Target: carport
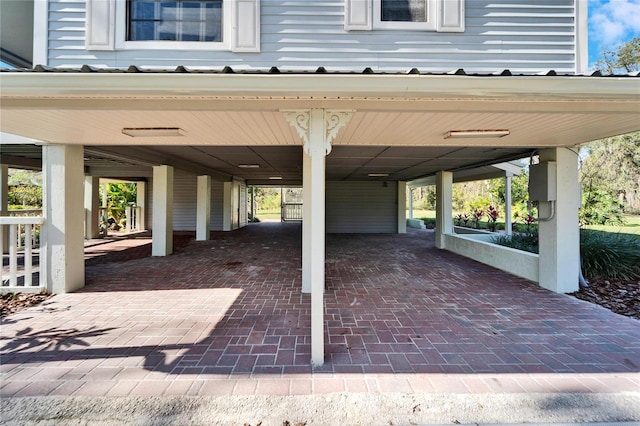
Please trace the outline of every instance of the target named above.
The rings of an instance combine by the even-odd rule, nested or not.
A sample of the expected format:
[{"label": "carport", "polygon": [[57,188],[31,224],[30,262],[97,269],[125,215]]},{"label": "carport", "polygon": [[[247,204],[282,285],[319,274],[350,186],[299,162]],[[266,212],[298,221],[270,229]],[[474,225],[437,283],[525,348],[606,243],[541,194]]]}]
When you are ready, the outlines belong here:
[{"label": "carport", "polygon": [[[507,71],[497,75],[467,75],[463,70],[449,74],[419,73],[377,74],[368,69],[360,73],[328,73],[323,68],[314,73],[236,72],[230,68],[217,71],[192,72],[182,66],[170,71],[149,71],[133,67],[126,70],[98,70],[87,66],[79,70],[51,70],[44,68],[2,73],[1,131],[37,140],[43,147],[43,169],[46,183],[43,235],[43,277],[47,287],[61,293],[83,288],[82,239],[84,160],[98,157],[102,161],[146,167],[153,180],[153,253],[159,257],[172,253],[173,169],[187,171],[198,178],[198,206],[207,204],[208,184],[222,181],[225,203],[233,206],[234,193],[242,193],[242,185],[264,182],[266,172],[278,171],[283,179],[302,183],[305,192],[302,240],[302,293],[311,293],[311,362],[320,367],[325,359],[325,310],[330,306],[323,293],[329,268],[325,266],[325,189],[337,182],[358,182],[396,191],[386,220],[392,219],[396,233],[404,232],[405,181],[434,175],[439,193],[435,246],[446,249],[455,243],[450,205],[452,172],[527,156],[535,149],[543,162],[557,163],[557,178],[551,185],[558,199],[541,209],[551,219],[540,226],[539,285],[562,293],[577,287],[578,247],[577,209],[578,205],[577,155],[567,148],[598,138],[638,130],[639,99],[635,79],[627,77],[571,76],[515,76]],[[206,208],[197,207],[197,234],[206,237]],[[245,168],[255,157],[265,168]],[[281,154],[291,149],[297,152],[290,157]]]}]

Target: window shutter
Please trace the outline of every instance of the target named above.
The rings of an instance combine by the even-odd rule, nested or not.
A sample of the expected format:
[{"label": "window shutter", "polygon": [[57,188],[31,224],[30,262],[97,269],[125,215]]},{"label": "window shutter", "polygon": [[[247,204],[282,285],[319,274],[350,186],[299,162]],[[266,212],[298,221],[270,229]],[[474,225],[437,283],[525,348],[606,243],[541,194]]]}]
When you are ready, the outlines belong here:
[{"label": "window shutter", "polygon": [[235,52],[260,52],[260,0],[232,0],[232,14],[233,18],[232,31],[232,45],[231,50]]},{"label": "window shutter", "polygon": [[114,50],[115,46],[115,15],[116,11],[115,4],[115,0],[86,0],[86,19],[85,46],[87,50]]},{"label": "window shutter", "polygon": [[344,28],[346,31],[357,30],[372,30],[372,15],[371,10],[372,4],[372,0],[344,0]]},{"label": "window shutter", "polygon": [[464,32],[465,28],[465,0],[439,0],[437,3],[438,12],[437,13],[437,32]]}]

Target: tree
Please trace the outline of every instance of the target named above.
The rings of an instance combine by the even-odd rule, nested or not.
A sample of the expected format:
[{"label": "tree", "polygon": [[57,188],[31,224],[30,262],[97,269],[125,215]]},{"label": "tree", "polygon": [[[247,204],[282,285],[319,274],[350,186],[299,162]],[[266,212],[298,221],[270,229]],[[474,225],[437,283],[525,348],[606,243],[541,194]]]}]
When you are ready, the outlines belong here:
[{"label": "tree", "polygon": [[[520,174],[512,177],[511,185],[512,207],[512,220],[515,222],[521,222],[527,217],[530,212],[527,204],[529,199],[528,192],[528,180],[529,178],[527,169],[522,169]],[[506,190],[504,178],[492,180],[491,192],[502,206],[506,203],[505,193]]]},{"label": "tree", "polygon": [[8,190],[8,203],[13,206],[18,206],[36,208],[42,208],[42,176],[41,172],[37,172],[19,169],[9,169]]},{"label": "tree", "polygon": [[621,45],[614,51],[604,51],[601,53],[602,57],[595,64],[596,69],[606,74],[625,73],[630,73],[640,71],[640,37],[637,37]]},{"label": "tree", "polygon": [[[582,162],[580,172],[583,194],[583,205],[580,215],[580,219],[583,224],[618,224],[622,222],[623,216],[623,211],[628,213],[640,212],[640,131],[629,134],[598,140],[586,145],[586,156]],[[598,70],[611,74],[617,72],[629,73],[640,70],[640,36],[621,45],[614,51],[608,51],[602,52],[602,58],[595,63]]]},{"label": "tree", "polygon": [[[586,209],[594,208],[594,205],[610,206],[617,210],[623,207],[628,212],[640,211],[640,132],[636,132],[592,142],[586,147],[588,155],[582,162],[580,173]],[[598,217],[610,216],[613,212],[605,215],[603,211]],[[619,202],[616,203],[605,199],[608,197]]]},{"label": "tree", "polygon": [[120,228],[122,222],[126,216],[126,207],[135,204],[137,197],[137,183],[108,183],[106,186],[107,207],[109,216],[115,220],[114,226],[116,230]]}]

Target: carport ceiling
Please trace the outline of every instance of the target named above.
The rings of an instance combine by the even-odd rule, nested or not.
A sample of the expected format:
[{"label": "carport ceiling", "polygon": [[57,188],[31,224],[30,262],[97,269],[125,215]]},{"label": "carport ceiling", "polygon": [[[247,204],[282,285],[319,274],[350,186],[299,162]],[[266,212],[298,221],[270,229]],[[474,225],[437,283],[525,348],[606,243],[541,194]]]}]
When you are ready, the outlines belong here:
[{"label": "carport ceiling", "polygon": [[[161,164],[170,164],[184,171],[194,173],[208,173],[219,179],[227,179],[236,176],[257,184],[276,183],[269,178],[280,177],[285,182],[300,183],[302,178],[302,146],[181,146],[163,145],[159,146],[111,146],[85,147],[85,166],[90,174],[94,168],[102,170],[114,168],[138,170],[143,167]],[[345,146],[334,146],[326,161],[327,180],[410,180],[433,174],[440,170],[458,170],[486,164],[526,157],[531,153],[530,149],[514,148],[460,147]],[[3,145],[1,153],[4,162],[17,166],[37,163],[41,157],[41,147],[33,145]],[[370,177],[369,173],[387,174],[390,176]]]},{"label": "carport ceiling", "polygon": [[[328,180],[367,180],[370,173],[389,174],[378,179],[411,180],[443,170],[454,171],[528,156],[534,149],[571,146],[640,129],[640,97],[636,77],[618,78],[567,76],[497,76],[402,74],[301,74],[153,72],[65,72],[34,71],[2,73],[3,85],[0,95],[0,131],[50,143],[85,145],[86,165],[104,175],[114,163],[139,167],[166,164],[194,174],[209,174],[216,179],[244,178],[252,182],[269,182],[270,177],[281,177],[283,181],[298,182],[302,179],[302,138],[287,120],[287,112],[314,109],[352,111],[351,117],[332,140],[332,151],[325,160]],[[474,130],[509,129],[509,136],[489,138],[476,137],[456,139],[446,137],[451,130]],[[177,137],[127,134],[124,128],[180,128]],[[242,164],[259,166],[243,169]]]}]

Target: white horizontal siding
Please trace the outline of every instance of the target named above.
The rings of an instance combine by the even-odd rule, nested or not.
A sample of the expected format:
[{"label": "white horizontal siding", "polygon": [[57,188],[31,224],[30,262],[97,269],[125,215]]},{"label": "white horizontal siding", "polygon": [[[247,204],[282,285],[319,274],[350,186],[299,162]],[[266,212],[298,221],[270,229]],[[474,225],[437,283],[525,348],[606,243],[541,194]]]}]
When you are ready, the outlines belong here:
[{"label": "white horizontal siding", "polygon": [[196,227],[196,218],[197,204],[196,200],[197,186],[197,179],[196,175],[186,173],[176,170],[174,173],[174,178],[173,227],[175,231],[195,231]]},{"label": "white horizontal siding", "polygon": [[[197,179],[196,175],[189,174],[176,170],[174,177],[174,206],[173,225],[175,231],[195,231],[196,227],[197,187]],[[219,231],[223,229],[223,182],[212,181],[210,229],[214,231]]]},{"label": "white horizontal siding", "polygon": [[338,182],[328,181],[326,185],[326,232],[331,233],[397,233],[397,182],[389,182],[386,187],[382,182]]},{"label": "white horizontal siding", "polygon": [[573,0],[466,0],[466,29],[464,33],[442,33],[415,31],[382,30],[345,32],[343,22],[344,4],[343,0],[309,1],[261,0],[261,53],[239,53],[212,51],[156,50],[84,51],[84,1],[50,0],[49,27],[49,65],[56,67],[78,67],[84,64],[99,66],[125,68],[131,65],[158,68],[171,68],[181,65],[193,68],[221,68],[228,65],[237,69],[267,69],[275,65],[283,70],[313,70],[322,65],[330,71],[360,71],[366,67],[385,72],[406,71],[415,67],[425,72],[445,72],[461,68],[469,72],[495,72],[509,69],[513,72],[530,73],[545,72],[551,69],[561,72],[575,72],[575,13]]},{"label": "white horizontal siding", "polygon": [[211,186],[212,193],[211,202],[211,206],[210,227],[212,231],[222,231],[223,229],[223,182],[217,181],[212,181]]}]

